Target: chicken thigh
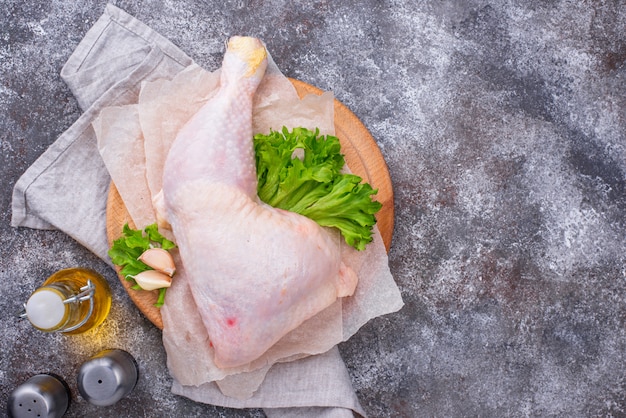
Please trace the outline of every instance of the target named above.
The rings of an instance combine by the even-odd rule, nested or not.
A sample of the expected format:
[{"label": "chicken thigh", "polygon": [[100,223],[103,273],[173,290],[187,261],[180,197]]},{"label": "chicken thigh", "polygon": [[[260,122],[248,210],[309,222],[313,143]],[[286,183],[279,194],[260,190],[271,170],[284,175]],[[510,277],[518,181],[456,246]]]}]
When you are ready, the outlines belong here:
[{"label": "chicken thigh", "polygon": [[221,368],[237,367],[255,360],[287,333],[334,302],[337,298],[352,295],[357,283],[356,274],[341,262],[339,240],[313,221],[297,214],[273,208],[260,201],[256,192],[256,172],[253,146],[252,117],[253,97],[267,67],[267,52],[258,38],[234,37],[229,40],[220,75],[221,83],[218,93],[203,106],[180,131],[172,145],[164,165],[162,193],[156,206],[160,216],[171,225],[194,299],[214,350],[214,363]]}]

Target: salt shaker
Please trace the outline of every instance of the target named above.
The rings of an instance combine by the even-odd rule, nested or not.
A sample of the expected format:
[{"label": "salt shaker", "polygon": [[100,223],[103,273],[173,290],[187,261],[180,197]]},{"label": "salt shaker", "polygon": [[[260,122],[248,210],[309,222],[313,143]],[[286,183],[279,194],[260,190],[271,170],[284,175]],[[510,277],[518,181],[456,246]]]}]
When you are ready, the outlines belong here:
[{"label": "salt shaker", "polygon": [[7,407],[9,416],[15,418],[39,417],[42,418],[61,418],[65,413],[69,405],[70,397],[69,389],[66,383],[61,379],[49,374],[39,374],[33,376],[14,390],[9,397]]}]

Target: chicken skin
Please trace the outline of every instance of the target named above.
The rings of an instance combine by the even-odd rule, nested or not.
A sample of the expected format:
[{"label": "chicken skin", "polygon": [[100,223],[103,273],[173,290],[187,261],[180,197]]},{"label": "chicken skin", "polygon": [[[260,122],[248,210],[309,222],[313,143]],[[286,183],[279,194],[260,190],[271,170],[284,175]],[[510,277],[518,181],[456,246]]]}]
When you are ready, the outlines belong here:
[{"label": "chicken skin", "polygon": [[208,332],[214,352],[214,363],[221,368],[237,367],[255,360],[287,333],[333,303],[337,298],[352,295],[357,284],[356,274],[342,263],[338,238],[311,220],[297,214],[268,206],[258,199],[252,128],[252,107],[255,92],[263,78],[268,60],[264,45],[256,38],[234,37],[229,40],[220,75],[220,90],[190,120],[179,132],[166,158],[163,174],[163,189],[157,206],[159,215],[171,226],[199,313]]}]

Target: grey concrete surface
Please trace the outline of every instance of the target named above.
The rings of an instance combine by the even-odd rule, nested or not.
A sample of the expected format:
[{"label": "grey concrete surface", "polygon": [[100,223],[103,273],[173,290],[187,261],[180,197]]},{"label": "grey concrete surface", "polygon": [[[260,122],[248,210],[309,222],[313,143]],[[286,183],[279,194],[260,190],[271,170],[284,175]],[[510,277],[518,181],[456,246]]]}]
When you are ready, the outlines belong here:
[{"label": "grey concrete surface", "polygon": [[[626,3],[612,0],[582,1],[325,1],[216,1],[122,0],[112,2],[166,36],[208,70],[219,65],[224,39],[237,33],[262,37],[283,73],[331,91],[361,118],[376,139],[389,166],[395,192],[396,224],[389,263],[407,305],[398,313],[372,321],[340,348],[362,405],[371,417],[626,416],[626,177]],[[262,411],[230,410],[203,405],[172,395],[159,333],[129,301],[111,269],[62,233],[9,227],[11,192],[18,177],[81,113],[58,72],[87,30],[103,12],[105,1],[35,0],[0,0],[0,121],[1,183],[0,230],[0,407],[4,409],[11,390],[34,373],[48,371],[66,377],[73,391],[69,417],[182,417],[195,416],[262,417]],[[50,272],[77,264],[95,268],[111,280],[116,304],[101,340],[44,335],[15,320],[14,315],[28,295]],[[103,347],[125,348],[136,355],[142,376],[132,395],[109,408],[93,407],[77,396],[75,377],[81,363]]]}]

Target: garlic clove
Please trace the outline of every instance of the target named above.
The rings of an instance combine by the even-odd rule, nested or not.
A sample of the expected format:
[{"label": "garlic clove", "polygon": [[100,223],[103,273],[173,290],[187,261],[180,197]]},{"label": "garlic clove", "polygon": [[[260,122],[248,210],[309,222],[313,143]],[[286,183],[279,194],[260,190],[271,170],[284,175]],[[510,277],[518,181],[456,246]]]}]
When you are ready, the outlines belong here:
[{"label": "garlic clove", "polygon": [[128,277],[132,277],[142,289],[147,290],[153,290],[157,289],[170,287],[172,280],[170,276],[155,270],[147,270],[133,276],[131,275]]},{"label": "garlic clove", "polygon": [[138,259],[155,270],[168,275],[171,277],[173,276],[176,270],[173,258],[169,251],[165,250],[161,248],[151,248],[142,253],[142,254]]}]

